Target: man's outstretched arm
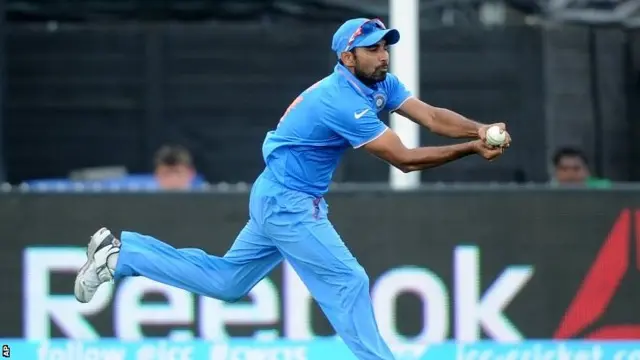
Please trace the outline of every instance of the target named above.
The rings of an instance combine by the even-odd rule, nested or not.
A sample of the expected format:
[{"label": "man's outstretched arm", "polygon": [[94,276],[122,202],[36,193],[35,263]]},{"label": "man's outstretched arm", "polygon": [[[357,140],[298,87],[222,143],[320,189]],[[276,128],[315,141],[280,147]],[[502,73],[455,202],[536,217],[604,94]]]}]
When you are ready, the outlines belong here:
[{"label": "man's outstretched arm", "polygon": [[504,151],[500,148],[493,148],[486,145],[483,141],[477,140],[448,146],[426,147],[422,147],[411,149],[406,148],[396,133],[390,129],[386,129],[383,134],[362,146],[363,148],[377,157],[389,163],[395,167],[406,173],[430,168],[442,165],[447,163],[473,154],[478,154],[491,161]]},{"label": "man's outstretched arm", "polygon": [[402,105],[395,111],[399,114],[429,129],[434,133],[452,138],[465,138],[476,139],[480,137],[480,131],[485,125],[471,120],[453,111],[446,109],[432,106],[414,97],[411,97],[402,103]]}]

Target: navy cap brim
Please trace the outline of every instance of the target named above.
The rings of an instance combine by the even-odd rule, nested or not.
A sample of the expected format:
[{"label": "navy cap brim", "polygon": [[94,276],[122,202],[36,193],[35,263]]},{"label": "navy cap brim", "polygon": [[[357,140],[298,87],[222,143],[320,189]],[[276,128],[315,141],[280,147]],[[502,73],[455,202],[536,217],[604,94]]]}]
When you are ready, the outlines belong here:
[{"label": "navy cap brim", "polygon": [[393,45],[399,42],[400,38],[400,34],[398,30],[394,29],[387,29],[373,32],[361,38],[356,40],[353,47],[365,47],[372,46],[384,39],[387,45]]}]

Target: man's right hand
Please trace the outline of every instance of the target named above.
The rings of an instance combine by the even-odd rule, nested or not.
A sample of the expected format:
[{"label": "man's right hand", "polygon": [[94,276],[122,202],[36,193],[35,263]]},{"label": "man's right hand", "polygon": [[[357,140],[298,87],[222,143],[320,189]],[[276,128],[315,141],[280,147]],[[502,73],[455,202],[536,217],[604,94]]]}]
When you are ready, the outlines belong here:
[{"label": "man's right hand", "polygon": [[473,147],[476,153],[481,156],[487,160],[491,161],[500,156],[504,151],[504,147],[495,147],[488,144],[482,140],[474,140],[473,143]]}]

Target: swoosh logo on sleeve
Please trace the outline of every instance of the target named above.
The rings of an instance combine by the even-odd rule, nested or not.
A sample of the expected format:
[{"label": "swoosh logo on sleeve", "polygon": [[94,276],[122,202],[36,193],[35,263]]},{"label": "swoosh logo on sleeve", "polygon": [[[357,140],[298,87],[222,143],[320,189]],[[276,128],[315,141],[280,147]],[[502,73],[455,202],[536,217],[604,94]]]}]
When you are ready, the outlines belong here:
[{"label": "swoosh logo on sleeve", "polygon": [[366,109],[360,112],[355,112],[354,115],[355,119],[359,119],[366,114],[369,110],[370,109]]}]

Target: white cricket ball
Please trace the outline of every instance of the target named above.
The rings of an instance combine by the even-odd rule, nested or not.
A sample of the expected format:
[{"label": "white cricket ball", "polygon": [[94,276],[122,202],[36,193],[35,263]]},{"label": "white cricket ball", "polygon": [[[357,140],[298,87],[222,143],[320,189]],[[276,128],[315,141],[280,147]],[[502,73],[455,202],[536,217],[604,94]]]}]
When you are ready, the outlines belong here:
[{"label": "white cricket ball", "polygon": [[486,141],[488,145],[495,146],[502,146],[506,139],[506,132],[502,130],[499,126],[493,126],[489,128],[488,128],[486,132]]}]

